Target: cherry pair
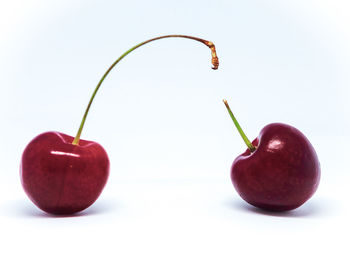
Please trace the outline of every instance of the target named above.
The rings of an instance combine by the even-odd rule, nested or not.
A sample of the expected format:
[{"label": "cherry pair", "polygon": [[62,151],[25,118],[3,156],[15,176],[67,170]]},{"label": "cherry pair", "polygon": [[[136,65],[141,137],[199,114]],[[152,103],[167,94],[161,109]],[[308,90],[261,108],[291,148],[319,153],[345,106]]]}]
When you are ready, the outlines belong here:
[{"label": "cherry pair", "polygon": [[[118,62],[135,49],[153,41],[165,38],[175,37],[191,39],[205,44],[211,51],[213,70],[218,69],[219,61],[216,53],[215,46],[212,42],[195,37],[182,35],[166,35],[145,41],[133,47],[121,55],[110,67],[105,73],[97,85],[89,102],[76,136],[72,137],[58,132],[47,132],[39,135],[30,142],[23,152],[20,171],[23,188],[33,203],[46,212],[54,214],[72,214],[84,210],[95,202],[101,193],[107,181],[109,174],[109,160],[106,152],[101,145],[95,142],[82,140],[80,138],[88,112],[96,94],[105,78]],[[288,125],[276,123],[265,126],[259,136],[251,143],[245,135],[230,109],[226,100],[223,100],[237,129],[248,147],[247,151],[236,158],[231,168],[231,179],[240,196],[249,203],[263,209],[278,211],[290,210],[298,207],[310,198],[316,190],[320,180],[320,168],[316,153],[307,138],[298,130]]]}]

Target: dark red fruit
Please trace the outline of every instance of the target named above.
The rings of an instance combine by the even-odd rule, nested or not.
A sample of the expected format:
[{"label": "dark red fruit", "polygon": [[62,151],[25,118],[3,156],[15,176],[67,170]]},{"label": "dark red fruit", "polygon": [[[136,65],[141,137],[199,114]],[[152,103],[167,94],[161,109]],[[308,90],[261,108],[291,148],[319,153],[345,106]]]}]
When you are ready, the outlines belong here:
[{"label": "dark red fruit", "polygon": [[79,145],[73,145],[72,142],[74,138],[65,134],[56,132],[46,132],[38,136],[31,141],[23,152],[20,171],[22,184],[25,191],[34,204],[46,212],[54,214],[70,214],[82,211],[94,203],[101,193],[107,181],[109,173],[109,160],[107,154],[101,145],[95,142],[80,140]]},{"label": "dark red fruit", "polygon": [[280,123],[269,124],[262,129],[258,137],[251,143],[243,131],[231,110],[226,100],[223,101],[237,129],[248,148],[246,152],[237,157],[234,161],[231,168],[231,179],[236,190],[243,199],[254,206],[267,210],[274,211],[286,211],[294,209],[300,206],[310,198],[316,192],[320,179],[320,165],[315,151],[313,147],[306,137],[298,130],[292,126]]},{"label": "dark red fruit", "polygon": [[257,148],[253,153],[249,150],[237,157],[233,163],[231,170],[231,177],[234,187],[242,198],[249,203],[257,207],[268,210],[277,211],[283,211],[295,209],[300,206],[310,198],[315,192],[319,184],[320,178],[320,165],[315,150],[309,141],[300,131],[293,127],[285,124],[275,123],[264,127],[257,138],[251,143]]}]

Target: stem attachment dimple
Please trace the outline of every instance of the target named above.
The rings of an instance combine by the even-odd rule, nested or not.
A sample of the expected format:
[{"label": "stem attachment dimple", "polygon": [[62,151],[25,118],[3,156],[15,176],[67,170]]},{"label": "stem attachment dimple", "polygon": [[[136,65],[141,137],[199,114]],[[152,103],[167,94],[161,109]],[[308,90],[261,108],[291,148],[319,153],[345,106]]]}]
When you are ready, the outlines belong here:
[{"label": "stem attachment dimple", "polygon": [[219,65],[219,60],[216,53],[215,45],[210,41],[209,41],[199,38],[191,36],[183,35],[166,35],[164,36],[156,37],[140,43],[137,45],[131,48],[122,54],[108,69],[104,74],[98,83],[91,97],[84,114],[79,128],[77,133],[72,143],[74,145],[79,145],[80,138],[87,116],[90,108],[96,94],[105,78],[114,67],[117,64],[126,56],[134,50],[150,42],[161,39],[174,37],[191,39],[202,43],[209,47],[211,51],[212,60],[211,60],[213,67],[212,65],[212,69],[217,70]]},{"label": "stem attachment dimple", "polygon": [[242,138],[247,146],[251,152],[254,152],[256,149],[253,145],[249,140],[245,134],[242,129],[232,112],[227,101],[227,100],[224,99],[223,101],[230,115],[232,120],[233,120],[234,124],[236,127]]}]

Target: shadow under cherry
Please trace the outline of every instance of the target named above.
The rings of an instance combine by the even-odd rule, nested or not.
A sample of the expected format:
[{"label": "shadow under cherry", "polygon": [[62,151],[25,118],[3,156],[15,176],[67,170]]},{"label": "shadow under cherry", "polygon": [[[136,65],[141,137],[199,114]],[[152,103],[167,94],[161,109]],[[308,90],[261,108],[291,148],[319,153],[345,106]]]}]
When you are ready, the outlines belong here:
[{"label": "shadow under cherry", "polygon": [[20,217],[43,218],[70,218],[79,217],[94,216],[99,215],[106,214],[114,210],[116,206],[115,202],[112,200],[99,200],[91,206],[84,210],[80,212],[69,215],[55,215],[47,213],[41,210],[32,204],[23,200],[13,200],[4,204],[4,203],[0,205],[1,214],[6,215],[12,217]]},{"label": "shadow under cherry", "polygon": [[247,203],[241,199],[234,198],[229,200],[225,202],[227,207],[234,210],[244,213],[251,213],[255,214],[275,217],[288,218],[296,218],[327,217],[332,216],[336,213],[337,207],[332,201],[327,199],[321,198],[317,198],[311,199],[300,207],[290,211],[279,212],[271,211],[264,210],[253,206]]}]

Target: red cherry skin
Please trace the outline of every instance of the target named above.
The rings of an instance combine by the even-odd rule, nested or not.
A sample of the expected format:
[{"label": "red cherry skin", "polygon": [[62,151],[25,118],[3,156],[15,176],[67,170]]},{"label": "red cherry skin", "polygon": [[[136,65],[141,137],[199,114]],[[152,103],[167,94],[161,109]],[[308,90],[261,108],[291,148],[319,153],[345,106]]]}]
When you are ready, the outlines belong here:
[{"label": "red cherry skin", "polygon": [[294,209],[300,206],[310,198],[316,192],[320,179],[320,165],[315,151],[313,147],[306,137],[297,129],[289,125],[278,123],[274,123],[266,126],[262,129],[258,137],[252,142],[256,149],[253,153],[249,149],[235,159],[231,168],[231,179],[236,190],[243,199],[250,204],[259,208],[272,211],[286,211]]},{"label": "red cherry skin", "polygon": [[79,145],[73,145],[72,142],[74,138],[59,132],[47,132],[37,136],[28,144],[23,153],[21,161],[20,172],[22,185],[25,191],[34,204],[47,213],[56,214],[72,214],[84,210],[95,202],[101,193],[107,181],[109,173],[109,160],[106,152],[100,144],[90,141],[80,140]]}]

